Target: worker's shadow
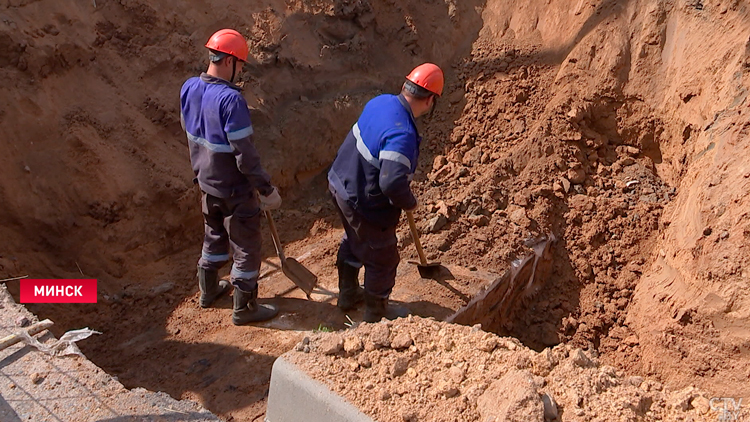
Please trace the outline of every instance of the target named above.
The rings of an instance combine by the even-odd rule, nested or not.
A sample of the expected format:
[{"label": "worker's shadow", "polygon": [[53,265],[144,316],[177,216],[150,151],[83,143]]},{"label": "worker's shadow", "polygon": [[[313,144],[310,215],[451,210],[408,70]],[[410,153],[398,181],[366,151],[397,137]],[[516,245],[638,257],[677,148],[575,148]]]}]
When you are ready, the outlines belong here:
[{"label": "worker's shadow", "polygon": [[[311,296],[311,300],[287,296],[298,289],[293,284],[285,290],[278,293],[271,299],[260,300],[260,303],[272,303],[278,306],[281,311],[279,316],[270,321],[256,324],[257,326],[279,330],[292,330],[296,331],[305,330],[338,330],[347,329],[363,319],[364,303],[356,309],[345,312],[336,307],[337,293],[317,286]],[[446,307],[424,300],[409,302],[404,302],[393,300],[393,303],[406,307],[412,315],[435,318],[441,320],[455,311]],[[434,268],[431,274],[436,281],[467,302],[469,298],[445,281],[454,279],[453,275],[448,268],[440,266]],[[273,277],[280,276],[281,270],[274,262],[264,261],[270,268],[261,274],[259,281]]]}]

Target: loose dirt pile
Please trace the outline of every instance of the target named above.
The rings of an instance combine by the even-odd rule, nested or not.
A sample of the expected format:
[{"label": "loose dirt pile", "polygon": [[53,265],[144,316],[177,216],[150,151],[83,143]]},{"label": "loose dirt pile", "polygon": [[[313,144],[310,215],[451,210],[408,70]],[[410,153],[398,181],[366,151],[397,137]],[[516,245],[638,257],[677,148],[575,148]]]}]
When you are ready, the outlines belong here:
[{"label": "loose dirt pile", "polygon": [[693,387],[677,391],[666,390],[658,381],[637,376],[627,376],[613,367],[601,364],[598,358],[575,347],[562,345],[537,353],[523,346],[516,339],[499,337],[475,327],[468,327],[415,317],[374,324],[363,323],[354,329],[338,333],[320,333],[303,339],[286,358],[358,406],[364,413],[381,422],[426,421],[547,421],[554,420],[577,421],[656,421],[701,420],[711,418],[710,395]]}]

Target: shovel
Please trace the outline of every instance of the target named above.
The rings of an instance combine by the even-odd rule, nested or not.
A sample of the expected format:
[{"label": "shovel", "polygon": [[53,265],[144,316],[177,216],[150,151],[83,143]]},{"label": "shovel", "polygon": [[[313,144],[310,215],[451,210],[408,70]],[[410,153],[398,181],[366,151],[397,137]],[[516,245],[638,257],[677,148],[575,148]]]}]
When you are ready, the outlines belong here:
[{"label": "shovel", "polygon": [[407,261],[411,264],[417,264],[421,276],[425,277],[432,275],[440,270],[441,266],[440,262],[428,262],[425,255],[420,241],[419,236],[412,212],[410,211],[405,211],[417,252],[420,260],[419,261],[409,260]]},{"label": "shovel", "polygon": [[273,220],[270,212],[267,210],[264,212],[271,230],[273,240],[276,251],[281,263],[282,273],[304,292],[309,300],[311,300],[311,294],[315,288],[318,280],[316,275],[309,270],[296,260],[292,258],[285,257],[281,243]]}]

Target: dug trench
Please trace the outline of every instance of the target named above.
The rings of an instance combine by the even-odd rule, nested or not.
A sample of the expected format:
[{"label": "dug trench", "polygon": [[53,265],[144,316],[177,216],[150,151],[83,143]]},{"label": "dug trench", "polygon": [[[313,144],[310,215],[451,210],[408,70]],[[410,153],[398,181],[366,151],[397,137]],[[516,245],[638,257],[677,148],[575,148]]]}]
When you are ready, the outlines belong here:
[{"label": "dug trench", "polygon": [[453,275],[437,280],[422,279],[405,260],[415,256],[406,224],[397,231],[403,261],[393,298],[408,304],[415,314],[444,320],[476,298],[490,297],[480,291],[530,253],[532,239],[555,237],[524,295],[502,303],[507,312],[502,321],[490,321],[498,301],[486,301],[463,323],[510,336],[538,352],[562,342],[597,354],[603,362],[626,374],[652,378],[676,390],[693,384],[719,397],[737,397],[750,378],[747,287],[748,188],[747,161],[750,13],[741,2],[582,1],[572,9],[567,1],[519,2],[510,0],[423,2],[354,1],[232,2],[226,7],[176,13],[177,1],[105,1],[86,8],[71,1],[10,2],[3,10],[1,73],[16,84],[4,91],[0,122],[11,142],[2,144],[0,277],[98,278],[100,298],[96,305],[30,305],[38,316],[55,320],[57,333],[85,326],[104,332],[80,345],[87,356],[126,385],[164,391],[177,398],[192,398],[227,420],[262,420],[272,362],[311,331],[345,329],[349,319],[335,308],[335,298],[317,294],[311,303],[278,272],[269,235],[265,237],[261,297],[278,303],[283,313],[271,323],[248,327],[231,326],[229,298],[221,299],[216,309],[199,310],[195,275],[202,225],[178,111],[178,86],[205,66],[202,44],[213,30],[232,25],[249,37],[253,59],[242,78],[256,132],[256,146],[285,200],[276,220],[286,251],[318,275],[322,287],[336,291],[334,260],[342,230],[326,192],[325,171],[366,100],[380,93],[397,91],[407,71],[424,60],[438,63],[446,70],[446,90],[434,113],[420,122],[424,143],[413,187],[422,203],[417,216],[428,258],[443,261]]}]

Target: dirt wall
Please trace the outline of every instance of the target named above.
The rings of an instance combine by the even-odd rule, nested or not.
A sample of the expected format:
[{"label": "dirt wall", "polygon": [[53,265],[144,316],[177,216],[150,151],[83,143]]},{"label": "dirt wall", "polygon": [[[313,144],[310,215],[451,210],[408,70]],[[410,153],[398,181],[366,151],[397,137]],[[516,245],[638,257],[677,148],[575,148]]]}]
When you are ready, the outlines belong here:
[{"label": "dirt wall", "polygon": [[711,381],[722,394],[736,394],[750,374],[748,365],[747,294],[745,214],[748,185],[746,161],[748,65],[748,8],[740,2],[581,1],[573,4],[552,1],[542,7],[527,2],[489,1],[483,14],[484,26],[463,69],[466,105],[440,155],[427,171],[427,179],[439,188],[425,186],[423,194],[434,202],[431,212],[445,214],[450,223],[427,241],[434,253],[444,253],[460,261],[492,266],[516,256],[524,239],[552,230],[561,240],[554,273],[520,322],[505,329],[537,349],[563,340],[600,349],[608,361],[642,373],[659,375],[680,386]]}]

